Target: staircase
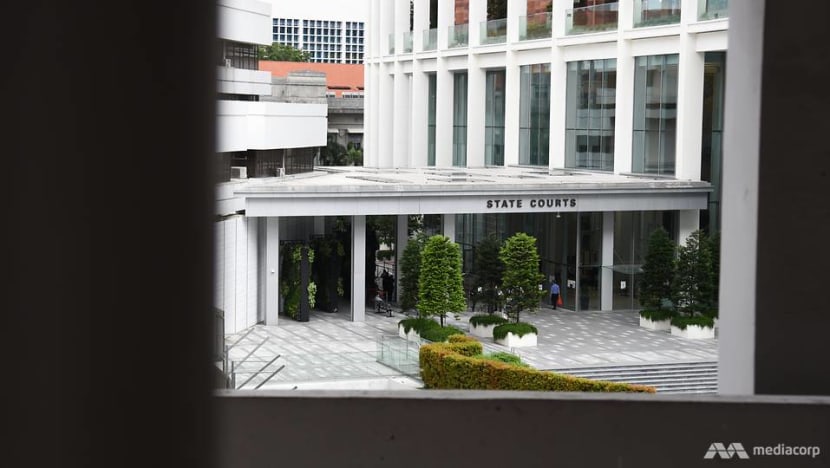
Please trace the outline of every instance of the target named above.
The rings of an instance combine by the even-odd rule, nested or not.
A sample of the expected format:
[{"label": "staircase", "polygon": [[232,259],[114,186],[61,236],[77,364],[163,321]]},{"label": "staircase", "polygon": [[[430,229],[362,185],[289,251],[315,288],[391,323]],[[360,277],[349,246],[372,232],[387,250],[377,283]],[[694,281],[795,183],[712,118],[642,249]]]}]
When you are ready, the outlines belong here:
[{"label": "staircase", "polygon": [[554,372],[592,379],[652,386],[661,394],[717,394],[717,361],[702,362],[609,366],[550,369]]}]

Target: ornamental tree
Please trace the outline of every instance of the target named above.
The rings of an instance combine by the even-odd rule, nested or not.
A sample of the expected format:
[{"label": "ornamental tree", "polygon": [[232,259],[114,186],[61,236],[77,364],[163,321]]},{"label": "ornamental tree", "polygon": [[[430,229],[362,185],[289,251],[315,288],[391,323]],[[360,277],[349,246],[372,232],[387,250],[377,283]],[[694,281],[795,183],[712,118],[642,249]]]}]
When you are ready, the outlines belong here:
[{"label": "ornamental tree", "polygon": [[258,49],[258,58],[261,60],[283,61],[298,62],[309,62],[311,57],[308,52],[298,49],[290,45],[275,42],[268,46],[260,46]]},{"label": "ornamental tree", "polygon": [[502,279],[502,287],[505,297],[505,311],[510,319],[519,324],[521,312],[537,310],[545,291],[540,288],[545,276],[539,272],[539,256],[536,245],[536,238],[523,233],[518,233],[507,239],[501,248],[499,257],[505,266]]},{"label": "ornamental tree", "polygon": [[457,314],[465,311],[467,306],[464,295],[462,273],[462,263],[460,247],[445,236],[437,235],[431,237],[427,240],[421,255],[421,268],[419,282],[419,299],[418,308],[420,316],[439,316],[442,328],[444,325],[444,319],[447,313]]},{"label": "ornamental tree", "polygon": [[713,294],[714,290],[713,267],[711,244],[702,230],[697,230],[686,239],[686,243],[678,248],[677,266],[673,283],[674,300],[677,310],[683,314],[691,317],[697,314],[710,314],[713,308]]},{"label": "ornamental tree", "polygon": [[643,275],[640,290],[640,300],[643,306],[650,310],[667,310],[666,303],[672,299],[672,285],[675,275],[675,264],[676,246],[664,228],[660,227],[649,237],[648,252],[642,265]]},{"label": "ornamental tree", "polygon": [[400,272],[400,284],[399,299],[400,305],[403,311],[411,310],[416,308],[418,302],[419,292],[419,281],[421,265],[421,254],[427,238],[423,235],[419,233],[410,238],[402,254]]},{"label": "ornamental tree", "polygon": [[488,236],[479,242],[476,246],[474,259],[475,271],[473,281],[473,290],[476,298],[487,306],[487,312],[491,314],[500,307],[502,301],[499,295],[502,284],[502,278],[504,270],[504,264],[499,257],[502,244],[499,239],[494,236]]}]

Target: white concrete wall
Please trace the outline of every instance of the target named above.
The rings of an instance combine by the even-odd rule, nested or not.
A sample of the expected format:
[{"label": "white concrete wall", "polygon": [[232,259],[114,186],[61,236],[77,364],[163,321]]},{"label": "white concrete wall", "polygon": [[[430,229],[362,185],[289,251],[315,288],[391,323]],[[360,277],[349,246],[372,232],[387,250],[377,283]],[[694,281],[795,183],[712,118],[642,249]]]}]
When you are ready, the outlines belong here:
[{"label": "white concrete wall", "polygon": [[327,104],[303,104],[270,102],[218,101],[217,108],[217,152],[240,151],[251,149],[297,148],[321,146],[326,146],[327,124]]},{"label": "white concrete wall", "polygon": [[217,92],[222,93],[265,96],[271,94],[271,73],[267,71],[249,70],[230,67],[217,67]]},{"label": "white concrete wall", "polygon": [[[506,69],[505,165],[517,164],[519,143],[519,66],[538,63],[551,63],[551,134],[550,167],[564,166],[564,113],[567,61],[617,58],[617,104],[615,138],[615,173],[626,173],[632,170],[632,150],[634,57],[645,55],[676,54],[680,56],[680,72],[678,104],[681,115],[677,123],[676,156],[676,178],[700,180],[701,155],[703,56],[704,51],[726,50],[728,20],[697,22],[697,1],[684,0],[681,21],[678,25],[641,28],[633,28],[634,0],[621,0],[619,6],[619,25],[617,31],[567,36],[564,17],[571,2],[554,2],[553,38],[528,41],[518,41],[519,18],[525,11],[521,3],[510,2],[508,13],[508,41],[504,44],[478,46],[479,21],[484,13],[484,0],[470,0],[470,47],[447,49],[447,26],[452,23],[450,2],[439,2],[438,52],[421,52],[421,35],[428,17],[429,1],[415,0],[414,53],[403,53],[400,47],[393,56],[388,53],[388,34],[393,33],[397,39],[409,26],[398,20],[366,24],[372,42],[366,50],[367,76],[367,100],[377,104],[367,108],[366,140],[390,138],[392,128],[396,128],[395,147],[398,152],[406,144],[409,164],[423,167],[426,157],[426,118],[425,112],[426,89],[423,71],[438,71],[438,87],[436,153],[438,166],[450,166],[452,142],[452,72],[468,70],[469,75],[468,155],[467,166],[480,166],[484,130],[483,107],[483,87],[480,82],[483,71],[489,69]],[[383,19],[388,11],[408,8],[409,0],[366,0],[368,18]],[[383,167],[383,147],[368,145],[365,160],[367,166]],[[401,86],[395,81],[409,78],[403,73],[395,73],[389,82],[389,70],[413,70],[413,86]],[[408,89],[412,106],[392,106],[392,88],[396,90],[395,101],[405,102],[401,93]],[[397,135],[406,127],[410,138],[398,140]],[[372,115],[378,112],[385,113],[380,121]]]},{"label": "white concrete wall", "polygon": [[278,18],[354,21],[366,21],[368,17],[368,0],[306,0],[300,1],[278,0],[272,0],[272,17]]},{"label": "white concrete wall", "polygon": [[272,30],[271,7],[270,3],[253,0],[219,0],[217,4],[218,8],[218,38],[253,44],[270,45],[272,41]]},{"label": "white concrete wall", "polygon": [[224,311],[226,334],[236,333],[257,323],[258,292],[257,241],[257,219],[240,216],[232,216],[215,223],[214,228],[215,239],[214,292],[214,305]]}]

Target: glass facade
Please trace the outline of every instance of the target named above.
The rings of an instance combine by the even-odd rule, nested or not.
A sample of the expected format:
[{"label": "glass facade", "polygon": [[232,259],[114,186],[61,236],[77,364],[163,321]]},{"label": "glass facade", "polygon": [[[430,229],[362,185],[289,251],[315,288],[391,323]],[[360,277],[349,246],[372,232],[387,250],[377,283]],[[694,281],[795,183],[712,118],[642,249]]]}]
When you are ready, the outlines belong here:
[{"label": "glass facade", "polygon": [[494,70],[486,72],[486,94],[485,117],[485,165],[492,166],[504,166],[504,160],[505,103],[505,70]]},{"label": "glass facade", "polygon": [[613,262],[613,266],[609,267],[613,276],[613,310],[622,310],[639,309],[639,290],[642,278],[642,264],[648,251],[649,237],[653,231],[662,226],[673,240],[677,240],[678,220],[677,211],[647,211],[643,212],[615,212]]},{"label": "glass facade", "polygon": [[458,167],[466,167],[467,143],[467,73],[455,73],[453,76],[453,136],[452,165]]},{"label": "glass facade", "polygon": [[679,23],[681,14],[681,0],[635,0],[634,5],[634,27],[644,27]]},{"label": "glass facade", "polygon": [[700,227],[711,233],[720,231],[721,179],[723,139],[724,98],[726,71],[726,52],[707,52],[705,56],[704,77],[703,120],[701,166],[701,179],[712,184],[713,190],[709,195],[708,209],[701,211]]},{"label": "glass facade", "polygon": [[436,162],[436,111],[437,97],[436,74],[428,74],[428,130],[427,153],[427,166],[435,166]]},{"label": "glass facade", "polygon": [[632,172],[639,173],[671,176],[675,175],[675,158],[677,111],[678,71],[678,54],[656,56],[642,56],[636,58],[635,73]]},{"label": "glass facade", "polygon": [[567,66],[566,116],[566,143],[565,166],[569,168],[579,168],[614,171],[614,152],[616,84],[616,59],[600,60],[569,62]]},{"label": "glass facade", "polygon": [[536,64],[521,67],[520,76],[520,128],[519,163],[523,165],[531,165],[548,166],[549,162],[550,108],[551,89],[550,64]]}]

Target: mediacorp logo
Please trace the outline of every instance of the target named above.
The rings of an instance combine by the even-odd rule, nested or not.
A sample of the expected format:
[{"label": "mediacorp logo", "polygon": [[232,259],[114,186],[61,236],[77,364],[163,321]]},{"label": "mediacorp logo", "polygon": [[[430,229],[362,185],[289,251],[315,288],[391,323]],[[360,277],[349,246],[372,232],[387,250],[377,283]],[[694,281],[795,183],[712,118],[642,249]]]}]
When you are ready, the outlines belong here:
[{"label": "mediacorp logo", "polygon": [[730,459],[735,456],[740,459],[749,459],[749,456],[741,443],[734,442],[729,444],[728,446],[724,446],[724,443],[716,442],[710,445],[703,459],[712,459],[718,456],[723,459]]},{"label": "mediacorp logo", "polygon": [[[816,459],[821,453],[821,448],[818,446],[792,446],[781,443],[768,446],[752,446],[752,456],[809,456]],[[724,459],[749,459],[750,456],[742,443],[737,442],[733,442],[727,445],[719,442],[715,442],[710,445],[703,458],[706,459],[713,459],[717,457]]]}]

